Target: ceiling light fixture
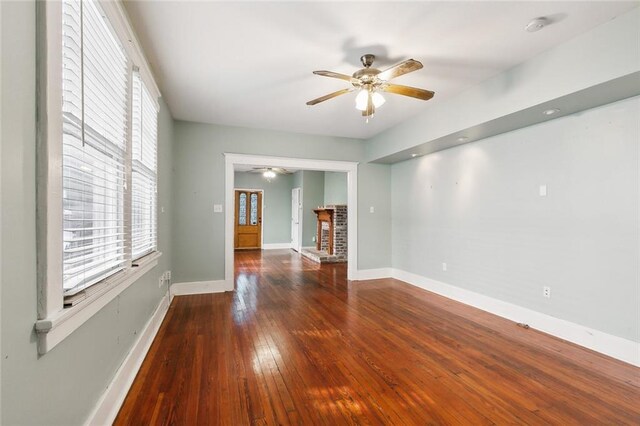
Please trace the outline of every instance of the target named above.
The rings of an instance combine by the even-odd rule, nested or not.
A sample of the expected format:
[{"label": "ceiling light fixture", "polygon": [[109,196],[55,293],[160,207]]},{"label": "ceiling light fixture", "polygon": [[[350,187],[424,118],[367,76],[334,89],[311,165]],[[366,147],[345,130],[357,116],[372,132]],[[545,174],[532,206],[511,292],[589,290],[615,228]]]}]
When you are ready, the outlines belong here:
[{"label": "ceiling light fixture", "polygon": [[468,141],[469,138],[465,136],[461,136],[463,137],[458,137],[457,140],[459,142],[464,142]]},{"label": "ceiling light fixture", "polygon": [[544,111],[543,112],[544,115],[549,116],[553,115],[559,112],[560,112],[560,110],[556,108],[552,108],[554,109],[548,109]]},{"label": "ceiling light fixture", "polygon": [[269,169],[263,173],[263,175],[264,177],[269,180],[275,178],[276,176],[276,174],[273,170]]},{"label": "ceiling light fixture", "polygon": [[323,70],[312,72],[317,75],[348,81],[352,87],[348,87],[307,102],[306,105],[315,105],[341,95],[358,91],[355,101],[355,108],[360,111],[367,122],[375,113],[376,108],[382,106],[386,101],[381,92],[396,94],[426,101],[435,96],[433,91],[413,87],[391,84],[390,80],[420,69],[423,67],[422,63],[413,59],[408,59],[382,71],[372,67],[375,58],[374,54],[366,54],[360,57],[363,67],[350,75]]},{"label": "ceiling light fixture", "polygon": [[549,20],[547,18],[543,17],[539,17],[532,20],[526,25],[525,30],[528,32],[535,32],[539,31],[549,24]]},{"label": "ceiling light fixture", "polygon": [[410,155],[412,156],[410,157],[414,158],[418,156],[418,154],[414,153]]},{"label": "ceiling light fixture", "polygon": [[381,107],[386,101],[382,95],[378,92],[366,89],[361,89],[355,99],[356,109],[362,111],[366,111],[368,106],[369,96],[371,97],[371,101],[376,109],[377,108]]}]

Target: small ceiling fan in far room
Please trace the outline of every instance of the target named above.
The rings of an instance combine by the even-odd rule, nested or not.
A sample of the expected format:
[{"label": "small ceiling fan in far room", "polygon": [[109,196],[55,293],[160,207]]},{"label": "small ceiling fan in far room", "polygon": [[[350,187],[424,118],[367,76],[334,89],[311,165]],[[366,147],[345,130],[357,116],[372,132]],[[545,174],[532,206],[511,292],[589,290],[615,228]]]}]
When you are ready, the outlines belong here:
[{"label": "small ceiling fan in far room", "polygon": [[294,173],[283,168],[274,167],[270,168],[264,167],[255,167],[249,172],[254,173],[261,173],[269,182],[279,174],[283,175],[291,174]]},{"label": "small ceiling fan in far room", "polygon": [[352,86],[306,102],[307,105],[314,105],[341,95],[358,90],[359,92],[356,98],[356,107],[367,120],[374,115],[375,109],[383,105],[386,99],[379,92],[383,92],[407,96],[426,101],[434,97],[434,92],[424,89],[388,83],[393,79],[408,73],[419,70],[423,67],[422,63],[413,59],[409,59],[399,63],[383,71],[371,67],[375,59],[375,54],[365,54],[360,58],[364,68],[357,71],[351,76],[330,71],[314,71],[313,74],[344,80],[350,82]]}]

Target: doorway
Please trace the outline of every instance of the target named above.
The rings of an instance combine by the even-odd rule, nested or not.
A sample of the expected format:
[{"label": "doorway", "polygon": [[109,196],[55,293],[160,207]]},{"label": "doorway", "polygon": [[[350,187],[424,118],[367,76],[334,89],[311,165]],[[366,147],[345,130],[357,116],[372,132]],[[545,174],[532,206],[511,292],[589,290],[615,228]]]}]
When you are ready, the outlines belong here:
[{"label": "doorway", "polygon": [[235,286],[234,275],[234,197],[235,193],[234,176],[234,167],[243,166],[279,167],[302,170],[309,170],[343,172],[347,172],[348,222],[348,252],[347,275],[349,280],[357,280],[358,262],[358,241],[357,227],[358,214],[357,198],[358,162],[308,159],[285,157],[275,157],[260,155],[225,153],[225,179],[224,183],[225,189],[225,233],[224,242],[225,264],[225,291],[233,291]]},{"label": "doorway", "polygon": [[301,188],[293,188],[291,197],[292,203],[291,210],[292,208],[291,233],[291,248],[297,252],[301,252],[302,242],[302,205]]},{"label": "doorway", "polygon": [[235,190],[234,250],[251,249],[262,249],[262,207],[263,193],[259,190]]}]

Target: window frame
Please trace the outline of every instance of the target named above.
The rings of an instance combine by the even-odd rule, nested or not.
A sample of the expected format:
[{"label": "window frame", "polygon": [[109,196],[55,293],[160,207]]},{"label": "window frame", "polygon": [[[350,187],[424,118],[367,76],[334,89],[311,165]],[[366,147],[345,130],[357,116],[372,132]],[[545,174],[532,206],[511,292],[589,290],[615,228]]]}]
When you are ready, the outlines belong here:
[{"label": "window frame", "polygon": [[[130,164],[131,168],[130,195],[129,199],[131,204],[130,208],[131,232],[127,235],[131,240],[130,248],[131,250],[131,259],[133,263],[158,250],[158,119],[159,109],[156,101],[152,106],[156,115],[155,156],[155,169],[151,170],[144,162],[142,158],[135,160],[133,157],[135,149],[133,145],[133,124],[132,122],[130,127],[131,137],[131,159]],[[136,172],[146,178],[151,178],[153,181],[153,202],[152,207],[156,211],[150,222],[152,227],[152,230],[155,225],[155,232],[151,249],[138,253],[134,253],[134,232],[133,228],[134,220],[134,185],[133,176]],[[142,77],[138,68],[135,66],[132,74],[131,84],[132,88],[131,92],[133,95],[133,80],[137,74],[140,80],[140,149],[141,158],[144,154],[144,126],[145,104],[145,95],[148,95],[153,102],[153,96]],[[133,107],[132,106],[130,116],[133,122]],[[138,168],[135,167],[134,161],[140,162]],[[134,98],[131,96],[131,105],[133,105]]]},{"label": "window frame", "polygon": [[64,308],[62,274],[63,256],[62,247],[63,231],[62,143],[62,2],[37,2],[37,9],[37,126],[37,268],[38,278],[37,319],[35,327],[38,337],[38,353],[45,354],[156,265],[162,253],[156,250],[132,262],[131,247],[131,169],[132,153],[131,106],[132,77],[134,70],[138,71],[159,112],[158,100],[160,94],[148,64],[121,2],[113,1],[93,0],[98,2],[124,49],[127,57],[128,88],[127,115],[127,141],[125,159],[126,187],[124,192],[125,224],[125,251],[126,261],[124,269],[91,286],[84,299],[72,307]]}]

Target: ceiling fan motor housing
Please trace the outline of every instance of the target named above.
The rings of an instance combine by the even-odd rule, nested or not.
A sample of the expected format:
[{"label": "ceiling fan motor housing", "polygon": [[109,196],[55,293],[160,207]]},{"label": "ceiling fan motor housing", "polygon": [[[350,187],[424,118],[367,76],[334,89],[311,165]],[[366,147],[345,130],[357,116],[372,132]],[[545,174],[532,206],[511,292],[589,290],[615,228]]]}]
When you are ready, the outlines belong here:
[{"label": "ceiling fan motor housing", "polygon": [[[347,93],[359,90],[356,100],[356,108],[362,111],[363,116],[368,117],[373,115],[375,108],[385,102],[378,92],[382,91],[428,101],[434,96],[434,92],[413,87],[391,84],[389,81],[405,74],[418,70],[423,67],[422,63],[413,59],[407,59],[383,71],[371,67],[376,57],[372,54],[364,54],[360,59],[364,67],[357,71],[351,76],[335,72],[322,70],[312,72],[317,75],[349,81],[354,88],[346,88],[307,102],[306,105],[314,105]],[[376,96],[383,100],[376,103]],[[361,109],[366,101],[366,110]]]},{"label": "ceiling fan motor housing", "polygon": [[365,68],[369,68],[373,63],[375,59],[375,55],[371,54],[366,54],[360,57],[361,62]]},{"label": "ceiling fan motor housing", "polygon": [[371,54],[364,54],[360,59],[364,67],[364,68],[357,71],[353,74],[353,78],[360,80],[360,84],[354,83],[354,86],[358,87],[359,86],[371,84],[375,82],[376,78],[375,78],[381,71],[375,68],[370,68],[375,59],[375,55]]}]

